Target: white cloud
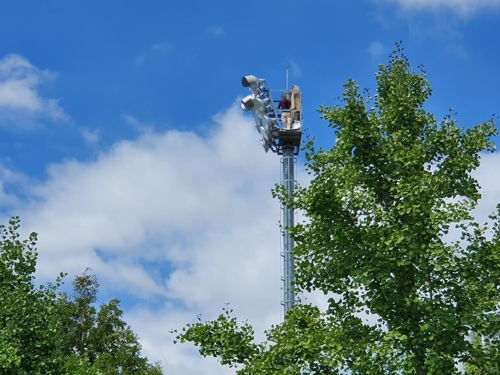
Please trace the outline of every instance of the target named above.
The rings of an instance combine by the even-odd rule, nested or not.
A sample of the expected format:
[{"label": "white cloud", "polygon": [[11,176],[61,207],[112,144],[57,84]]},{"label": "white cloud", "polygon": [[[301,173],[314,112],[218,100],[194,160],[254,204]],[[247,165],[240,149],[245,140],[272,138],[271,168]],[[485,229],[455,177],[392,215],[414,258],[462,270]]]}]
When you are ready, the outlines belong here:
[{"label": "white cloud", "polygon": [[462,43],[450,41],[444,47],[444,52],[449,55],[457,59],[463,60],[467,60],[469,59],[469,55],[467,50],[464,45],[460,44]]},{"label": "white cloud", "polygon": [[224,29],[222,27],[218,26],[212,26],[208,28],[208,32],[214,36],[219,37],[224,35],[225,33]]},{"label": "white cloud", "polygon": [[495,212],[496,208],[496,205],[500,203],[500,176],[496,173],[497,167],[500,162],[500,152],[494,152],[496,153],[481,154],[481,166],[472,174],[478,181],[481,188],[480,192],[481,194],[481,199],[477,207],[474,212],[476,219],[479,223],[483,223],[489,221],[489,215]]},{"label": "white cloud", "polygon": [[289,60],[289,64],[290,70],[292,77],[298,78],[302,77],[302,72],[299,66],[295,61],[291,60]]},{"label": "white cloud", "polygon": [[[21,200],[17,196],[15,193],[6,191],[8,186],[17,185],[26,185],[29,183],[28,179],[23,175],[19,173],[14,172],[0,164],[0,208],[6,208],[17,207],[21,204]],[[5,225],[7,223],[1,223]]]},{"label": "white cloud", "polygon": [[[272,199],[270,189],[279,179],[280,157],[262,152],[252,119],[242,114],[236,105],[214,117],[211,131],[204,137],[192,132],[168,131],[161,134],[150,129],[140,134],[136,140],[119,142],[90,162],[71,160],[51,165],[45,182],[32,182],[21,186],[30,199],[22,202],[12,199],[8,212],[21,216],[23,237],[33,230],[39,233],[39,254],[38,277],[42,280],[53,279],[61,271],[79,275],[88,266],[97,274],[103,289],[109,294],[120,292],[133,295],[145,302],[140,306],[125,313],[139,335],[149,358],[163,360],[168,374],[221,374],[219,366],[201,359],[189,346],[172,346],[172,337],[166,331],[192,321],[198,313],[213,319],[229,301],[239,317],[251,319],[259,333],[280,320],[281,281],[280,234],[277,224],[280,218],[279,202]],[[152,297],[165,299],[164,307],[158,311],[151,310],[148,304]],[[141,123],[129,115],[127,121]],[[1,222],[8,221],[5,214]]]},{"label": "white cloud", "polygon": [[136,58],[136,64],[139,65],[143,64],[145,60],[145,58],[144,54],[142,54],[137,57]]},{"label": "white cloud", "polygon": [[[397,18],[407,23],[410,34],[419,39],[430,39],[438,42],[441,46],[443,53],[454,58],[465,60],[469,58],[467,49],[463,42],[463,35],[462,30],[464,23],[486,10],[491,11],[500,10],[500,0],[389,0],[373,0],[380,4],[387,4],[396,5],[397,13]],[[385,23],[390,23],[387,18],[384,22]],[[392,22],[393,18],[392,12],[390,16]]]},{"label": "white cloud", "polygon": [[16,127],[29,127],[40,120],[47,119],[53,121],[68,121],[69,117],[59,105],[57,100],[40,96],[37,90],[39,86],[55,78],[56,74],[45,70],[41,70],[31,64],[28,60],[21,56],[13,54],[9,54],[0,60],[0,118],[4,124],[10,124],[14,123]]},{"label": "white cloud", "polygon": [[153,51],[159,53],[166,53],[170,51],[172,47],[170,43],[164,42],[162,43],[155,44],[151,47],[151,51]]},{"label": "white cloud", "polygon": [[123,115],[122,117],[124,118],[127,124],[131,126],[136,130],[141,133],[154,131],[154,126],[152,125],[143,123],[138,120],[134,117],[129,115]]},{"label": "white cloud", "polygon": [[151,57],[155,55],[164,55],[168,53],[172,50],[172,46],[170,43],[166,42],[162,42],[162,43],[153,44],[149,49],[143,52],[139,55],[137,56],[135,61],[137,65],[142,65],[146,60],[146,59]]},{"label": "white cloud", "polygon": [[368,50],[368,52],[372,58],[377,59],[378,59],[382,57],[386,54],[387,48],[379,41],[374,41],[369,45]]},{"label": "white cloud", "polygon": [[79,130],[86,144],[95,144],[99,142],[99,131],[100,130],[96,129],[93,131],[91,131],[87,128],[83,128]]},{"label": "white cloud", "polygon": [[235,371],[226,367],[223,367],[212,358],[203,358],[194,347],[187,345],[175,345],[172,343],[174,336],[168,332],[174,327],[183,327],[189,320],[192,324],[195,320],[194,316],[187,316],[186,312],[177,311],[171,306],[166,306],[162,310],[154,312],[146,308],[138,308],[132,312],[125,315],[126,322],[131,324],[134,330],[142,333],[141,343],[144,351],[148,353],[151,358],[162,359],[162,365],[166,374],[183,375],[227,375],[234,374]]},{"label": "white cloud", "polygon": [[469,17],[480,11],[496,9],[500,9],[500,0],[382,0],[389,3],[397,3],[403,11],[430,11],[434,12],[439,11],[449,11],[465,18]]}]

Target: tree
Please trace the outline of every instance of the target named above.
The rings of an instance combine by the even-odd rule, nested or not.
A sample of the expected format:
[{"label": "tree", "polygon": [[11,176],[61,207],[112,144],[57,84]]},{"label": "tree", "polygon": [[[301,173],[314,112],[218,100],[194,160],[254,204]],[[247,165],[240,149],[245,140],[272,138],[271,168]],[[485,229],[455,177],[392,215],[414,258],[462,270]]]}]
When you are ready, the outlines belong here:
[{"label": "tree", "polygon": [[84,375],[88,371],[96,371],[100,374],[105,375],[123,374],[162,375],[160,363],[150,364],[146,358],[141,356],[141,347],[138,341],[138,337],[122,319],[123,311],[119,308],[120,300],[112,299],[106,304],[102,304],[98,311],[93,305],[96,301],[99,288],[97,277],[93,274],[89,274],[88,269],[81,275],[74,278],[73,285],[73,294],[72,298],[63,293],[59,297],[58,314],[62,323],[64,335],[64,352],[67,357],[71,366],[76,366]]},{"label": "tree", "polygon": [[0,225],[0,372],[13,375],[50,374],[58,375],[64,373],[64,362],[60,339],[58,333],[60,325],[54,312],[56,307],[55,300],[55,292],[61,281],[63,274],[57,279],[55,285],[42,286],[36,289],[33,282],[37,256],[36,247],[37,234],[32,232],[27,240],[19,241],[18,229],[20,225],[19,217],[13,217],[9,222],[8,228]]},{"label": "tree", "polygon": [[20,221],[18,217],[13,217],[9,222],[9,228],[0,224],[0,373],[12,375],[113,375],[117,374],[159,375],[164,374],[159,363],[149,363],[147,358],[140,356],[141,348],[137,336],[122,319],[123,312],[119,307],[119,301],[114,299],[100,307],[98,312],[94,306],[99,286],[96,276],[85,273],[81,276],[76,277],[73,283],[74,295],[73,300],[63,293],[57,293],[65,275],[61,273],[54,283],[36,288],[34,284],[37,256],[36,247],[37,233],[31,233],[28,239],[21,242],[19,233]]},{"label": "tree", "polygon": [[[176,339],[192,342],[201,347],[202,354],[216,356],[224,363],[240,366],[239,374],[335,374],[350,370],[352,374],[455,374],[458,361],[482,373],[498,373],[500,340],[497,334],[500,330],[500,204],[490,217],[492,224],[478,224],[471,215],[480,197],[478,182],[470,175],[479,165],[481,152],[495,150],[491,137],[497,134],[494,119],[467,129],[458,127],[452,110],[440,124],[422,107],[432,91],[423,68],[413,70],[399,43],[388,65],[380,65],[376,76],[377,94],[372,98],[368,89],[362,93],[354,80],[347,81],[340,103],[334,107],[322,106],[319,111],[337,136],[336,143],[330,150],[315,149],[313,139],[305,145],[306,167],[313,179],[308,187],[298,187],[290,197],[279,185],[272,192],[282,203],[303,211],[308,220],[290,229],[295,242],[296,288],[303,292],[318,290],[331,295],[328,312],[322,313],[314,306],[302,305],[290,310],[283,323],[267,332],[268,342],[256,345],[251,334],[238,343],[245,358],[231,358],[226,354],[234,351],[233,342],[224,339],[242,330],[253,332],[246,323],[235,327],[230,316],[221,315],[221,321],[201,322],[187,327]],[[460,240],[450,241],[445,238],[452,228],[461,234]],[[379,320],[373,324],[362,319],[363,313],[371,314]],[[488,346],[469,340],[471,335],[488,341]]]}]

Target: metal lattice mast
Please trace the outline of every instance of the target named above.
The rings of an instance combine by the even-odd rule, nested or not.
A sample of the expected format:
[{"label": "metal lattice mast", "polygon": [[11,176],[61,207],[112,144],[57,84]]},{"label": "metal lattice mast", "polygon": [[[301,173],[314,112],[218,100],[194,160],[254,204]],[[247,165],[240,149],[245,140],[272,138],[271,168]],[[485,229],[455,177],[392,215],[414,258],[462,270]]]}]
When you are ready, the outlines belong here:
[{"label": "metal lattice mast", "polygon": [[[295,179],[295,157],[299,152],[302,133],[302,97],[298,86],[292,86],[292,90],[288,91],[288,68],[287,66],[286,90],[271,90],[266,87],[265,80],[250,75],[242,77],[242,85],[249,88],[251,94],[242,99],[241,106],[244,111],[251,111],[254,116],[257,129],[262,137],[260,142],[266,152],[271,151],[282,156],[281,162],[283,168],[281,184],[289,195],[293,191]],[[282,303],[285,315],[290,308],[295,304],[294,281],[294,261],[293,254],[294,242],[289,233],[289,228],[294,227],[294,211],[292,207],[282,206],[283,214],[282,232],[283,238],[283,248],[281,254],[284,260],[284,269],[282,278],[283,284],[283,298]],[[288,101],[286,106],[275,105],[281,100],[273,100],[271,92],[278,92],[283,99]]]},{"label": "metal lattice mast", "polygon": [[[282,279],[283,283],[284,298],[282,303],[284,307],[284,313],[286,314],[289,308],[295,304],[295,295],[293,287],[294,277],[294,259],[293,255],[294,241],[290,236],[289,229],[294,226],[294,209],[287,206],[282,206],[283,214],[283,250],[282,255],[284,262],[284,271]],[[282,166],[283,170],[282,185],[285,187],[287,194],[291,194],[294,187],[294,175],[295,167],[294,146],[285,146],[283,149]]]}]

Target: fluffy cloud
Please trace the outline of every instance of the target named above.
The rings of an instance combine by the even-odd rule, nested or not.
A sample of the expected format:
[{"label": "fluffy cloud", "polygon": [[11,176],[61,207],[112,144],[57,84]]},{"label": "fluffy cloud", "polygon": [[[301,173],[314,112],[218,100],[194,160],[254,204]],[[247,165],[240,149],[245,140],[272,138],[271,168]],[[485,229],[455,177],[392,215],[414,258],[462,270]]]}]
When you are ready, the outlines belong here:
[{"label": "fluffy cloud", "polygon": [[435,11],[448,10],[462,17],[466,18],[471,16],[477,12],[487,10],[500,8],[500,0],[382,0],[391,3],[396,3],[405,11]]},{"label": "fluffy cloud", "polygon": [[[153,359],[162,359],[168,374],[221,374],[219,366],[211,362],[202,361],[190,346],[173,346],[169,330],[183,325],[202,313],[208,318],[214,318],[228,301],[239,317],[255,322],[258,333],[281,320],[281,283],[280,233],[277,224],[280,218],[279,203],[271,198],[270,189],[279,179],[280,164],[278,156],[262,152],[252,119],[243,116],[237,105],[214,117],[210,132],[201,136],[193,132],[170,131],[160,134],[146,127],[134,141],[121,141],[89,162],[70,160],[49,166],[46,181],[25,183],[4,166],[0,181],[8,181],[13,191],[21,191],[26,199],[20,200],[14,195],[2,195],[8,214],[21,216],[23,237],[33,230],[39,233],[39,260],[38,275],[41,280],[52,280],[61,271],[79,275],[89,265],[98,276],[102,287],[109,295],[116,293],[131,296],[128,305],[136,303],[138,307],[126,310],[126,317],[141,337],[146,354]],[[8,220],[5,213],[2,222]]]},{"label": "fluffy cloud", "polygon": [[99,129],[94,129],[96,130],[92,131],[87,128],[81,128],[80,130],[80,134],[81,134],[86,144],[94,144],[98,143],[99,139]]},{"label": "fluffy cloud", "polygon": [[1,123],[25,128],[31,126],[38,121],[46,119],[54,121],[68,121],[68,116],[59,105],[57,100],[43,97],[39,94],[37,90],[40,85],[55,78],[55,74],[46,70],[41,70],[34,66],[26,59],[18,55],[12,54],[0,59],[0,115]]},{"label": "fluffy cloud", "polygon": [[302,77],[302,71],[299,66],[295,61],[291,60],[289,60],[289,66],[293,77],[298,78]]},{"label": "fluffy cloud", "polygon": [[481,188],[481,199],[477,207],[474,212],[474,216],[479,223],[484,223],[490,220],[488,216],[494,213],[496,209],[496,205],[500,203],[500,180],[497,173],[495,172],[500,161],[500,153],[494,152],[496,153],[481,154],[481,166],[475,171],[473,175],[478,181]]},{"label": "fluffy cloud", "polygon": [[9,208],[12,207],[17,207],[21,204],[21,200],[17,196],[15,193],[8,191],[10,186],[15,185],[22,185],[26,184],[28,179],[20,173],[16,173],[1,165],[0,166],[0,208],[3,207]]},{"label": "fluffy cloud", "polygon": [[150,125],[152,124],[147,124],[143,123],[135,118],[135,117],[128,115],[123,115],[122,117],[127,123],[129,125],[133,128],[140,133],[151,132],[154,130],[154,126]]},{"label": "fluffy cloud", "polygon": [[387,48],[381,42],[377,41],[373,41],[369,46],[368,48],[368,52],[371,57],[375,59],[377,59],[383,56],[385,57],[384,54],[386,54]]},{"label": "fluffy cloud", "polygon": [[222,27],[218,26],[210,26],[207,30],[212,36],[219,37],[224,35],[225,33],[224,29]]},{"label": "fluffy cloud", "polygon": [[162,43],[153,44],[149,49],[141,53],[141,54],[137,56],[135,61],[137,65],[141,65],[148,59],[154,56],[163,55],[165,55],[171,52],[173,47],[171,43],[166,42],[162,42]]}]

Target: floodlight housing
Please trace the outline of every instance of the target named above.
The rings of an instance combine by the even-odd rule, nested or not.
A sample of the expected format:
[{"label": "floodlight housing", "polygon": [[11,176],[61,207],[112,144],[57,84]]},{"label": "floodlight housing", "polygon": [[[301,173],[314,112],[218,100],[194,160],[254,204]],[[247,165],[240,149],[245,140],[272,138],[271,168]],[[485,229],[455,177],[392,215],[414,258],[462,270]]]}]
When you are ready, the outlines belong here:
[{"label": "floodlight housing", "polygon": [[253,96],[251,95],[249,95],[247,96],[241,100],[241,108],[245,111],[251,110],[254,106],[253,100]]},{"label": "floodlight housing", "polygon": [[270,103],[270,99],[268,98],[254,98],[253,101],[254,108],[258,111],[264,113],[266,112],[266,108],[269,103]]},{"label": "floodlight housing", "polygon": [[263,126],[260,126],[259,129],[259,131],[263,138],[264,139],[267,141],[271,140],[270,139],[270,137],[268,133]]},{"label": "floodlight housing", "polygon": [[259,118],[262,125],[265,129],[267,132],[274,124],[274,123],[272,119],[269,116],[265,115],[260,115]]},{"label": "floodlight housing", "polygon": [[259,87],[261,83],[265,82],[265,80],[264,79],[260,79],[252,75],[250,75],[242,77],[242,86],[245,87],[250,87],[251,90],[254,91]]},{"label": "floodlight housing", "polygon": [[261,139],[260,142],[260,143],[264,149],[265,152],[267,153],[269,150],[271,145],[269,144],[271,143],[264,141],[266,140]]}]

